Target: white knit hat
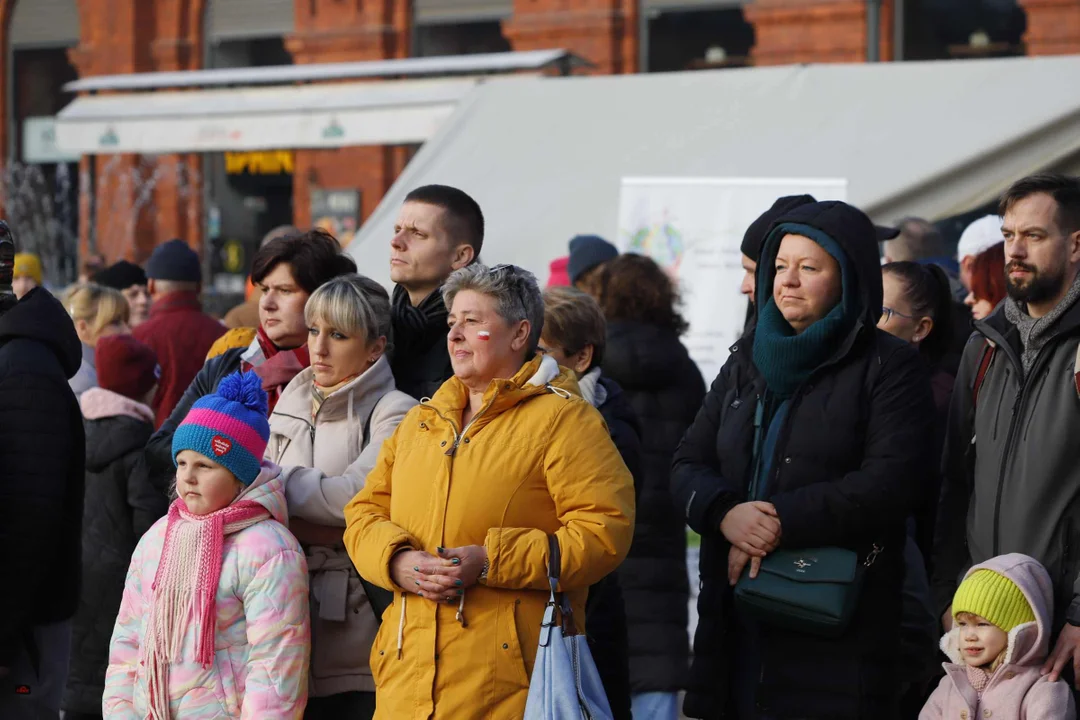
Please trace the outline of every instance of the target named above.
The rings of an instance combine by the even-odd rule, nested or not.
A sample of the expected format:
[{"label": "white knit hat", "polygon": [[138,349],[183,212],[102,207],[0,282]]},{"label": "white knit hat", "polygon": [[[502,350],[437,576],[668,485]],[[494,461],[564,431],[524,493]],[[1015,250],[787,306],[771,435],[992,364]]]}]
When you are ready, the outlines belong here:
[{"label": "white knit hat", "polygon": [[980,254],[996,244],[1004,241],[1001,230],[1003,219],[997,215],[987,215],[972,222],[963,232],[959,240],[957,250],[957,258],[961,260],[968,256],[975,256]]}]

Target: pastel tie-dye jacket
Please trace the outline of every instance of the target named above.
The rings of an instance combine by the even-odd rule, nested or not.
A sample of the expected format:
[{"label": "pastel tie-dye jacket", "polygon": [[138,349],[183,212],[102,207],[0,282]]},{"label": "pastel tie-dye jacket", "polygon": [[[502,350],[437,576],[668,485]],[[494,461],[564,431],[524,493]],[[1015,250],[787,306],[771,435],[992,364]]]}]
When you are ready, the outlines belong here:
[{"label": "pastel tie-dye jacket", "polygon": [[[169,665],[170,716],[177,720],[232,718],[267,720],[302,718],[307,698],[310,644],[308,574],[303,550],[285,525],[287,514],[280,469],[265,461],[258,479],[240,496],[265,505],[272,517],[224,538],[222,569],[216,599],[217,619],[214,666],[205,668],[194,661],[196,641],[193,623],[187,628],[181,662]],[[167,520],[163,517],[142,537],[132,557],[122,601],[111,641],[102,712],[105,718],[129,720],[148,717],[147,679],[141,646],[151,605],[151,588],[162,552]]]}]

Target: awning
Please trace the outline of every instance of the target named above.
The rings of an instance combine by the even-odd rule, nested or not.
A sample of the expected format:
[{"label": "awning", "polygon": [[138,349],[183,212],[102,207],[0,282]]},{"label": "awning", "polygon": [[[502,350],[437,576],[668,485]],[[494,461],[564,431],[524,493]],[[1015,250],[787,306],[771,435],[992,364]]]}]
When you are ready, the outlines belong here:
[{"label": "awning", "polygon": [[552,78],[528,87],[507,85],[477,88],[412,160],[357,235],[349,250],[377,280],[388,280],[389,237],[405,193],[433,181],[462,188],[482,205],[487,229],[482,256],[490,263],[515,263],[544,274],[549,260],[566,254],[567,239],[578,233],[597,233],[616,239],[621,177],[846,177],[849,200],[879,222],[890,223],[910,214],[937,220],[986,204],[1018,178],[1035,171],[1075,168],[1080,164],[1080,93],[1061,91],[1062,78],[1080,78],[1080,56],[980,60],[792,66],[640,75]]},{"label": "awning", "polygon": [[[475,78],[322,84],[298,86],[173,91],[85,96],[76,99],[57,115],[56,140],[60,151],[77,154],[140,153],[144,154],[282,148],[330,148],[348,146],[422,143],[430,137],[479,81]],[[522,77],[495,81],[528,81],[532,78]]]}]

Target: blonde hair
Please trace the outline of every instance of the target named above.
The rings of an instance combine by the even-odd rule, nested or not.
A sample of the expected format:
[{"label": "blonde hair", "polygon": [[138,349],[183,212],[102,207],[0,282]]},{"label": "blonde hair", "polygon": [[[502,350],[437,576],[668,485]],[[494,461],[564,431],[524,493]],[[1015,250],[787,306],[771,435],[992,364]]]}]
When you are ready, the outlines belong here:
[{"label": "blonde hair", "polygon": [[374,342],[380,337],[386,337],[388,354],[392,349],[392,335],[391,312],[389,295],[383,286],[370,278],[355,273],[339,276],[323,284],[312,293],[305,306],[305,320],[310,326],[316,318],[322,320],[346,335],[363,336],[368,343]]},{"label": "blonde hair", "polygon": [[74,286],[66,291],[63,297],[63,304],[74,321],[82,320],[88,324],[90,336],[97,338],[102,330],[112,325],[129,322],[130,308],[124,296],[117,290],[93,283],[86,283]]}]

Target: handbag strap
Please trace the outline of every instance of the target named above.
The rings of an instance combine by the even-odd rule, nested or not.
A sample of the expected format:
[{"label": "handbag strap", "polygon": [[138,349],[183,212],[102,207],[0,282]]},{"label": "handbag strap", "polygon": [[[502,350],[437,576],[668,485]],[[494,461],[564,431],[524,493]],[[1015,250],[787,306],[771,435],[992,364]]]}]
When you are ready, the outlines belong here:
[{"label": "handbag strap", "polygon": [[548,578],[550,590],[550,594],[542,624],[542,630],[540,646],[545,647],[549,644],[551,628],[555,626],[557,615],[561,615],[561,627],[565,637],[577,635],[576,626],[573,617],[573,610],[565,594],[558,590],[561,568],[561,550],[557,536],[551,533],[548,537],[549,548],[548,567]]}]

